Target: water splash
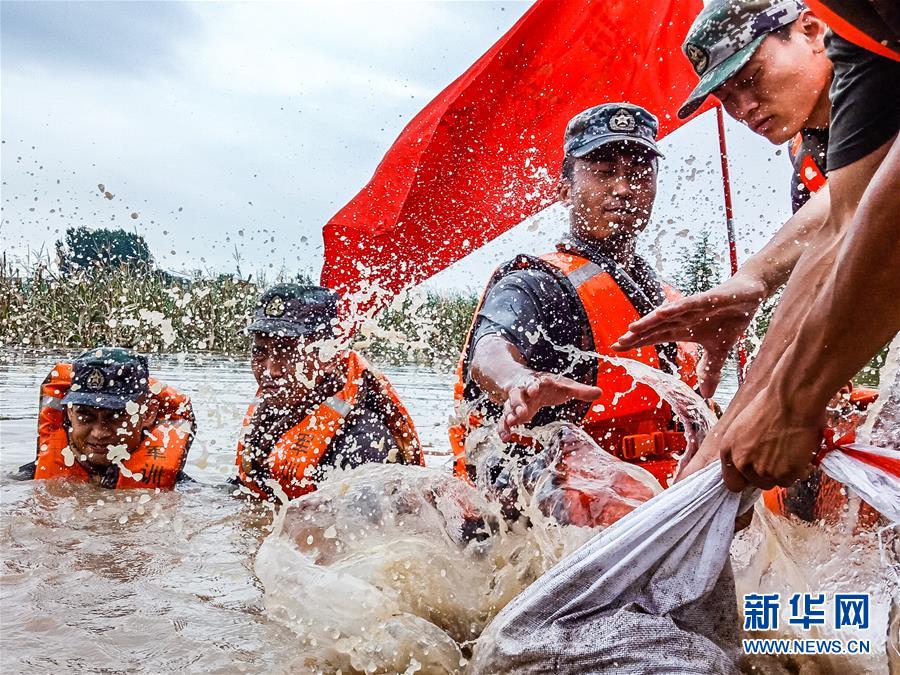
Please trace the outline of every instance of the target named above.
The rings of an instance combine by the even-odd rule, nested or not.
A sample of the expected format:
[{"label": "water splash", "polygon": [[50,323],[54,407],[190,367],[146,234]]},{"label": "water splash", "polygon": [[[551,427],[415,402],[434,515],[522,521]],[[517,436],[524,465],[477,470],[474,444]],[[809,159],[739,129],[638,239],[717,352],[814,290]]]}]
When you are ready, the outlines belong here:
[{"label": "water splash", "polygon": [[[464,667],[473,641],[502,607],[546,570],[607,525],[661,491],[650,473],[606,454],[582,431],[557,422],[528,432],[543,450],[524,466],[519,463],[509,478],[513,491],[499,491],[483,477],[477,489],[443,471],[419,467],[367,465],[348,472],[336,472],[314,492],[290,503],[279,512],[273,532],[260,547],[254,569],[264,586],[267,613],[296,632],[306,666],[317,671],[400,672],[457,672]],[[678,414],[702,433],[714,418],[706,403],[681,382],[654,368],[625,359],[608,358],[660,393]],[[489,475],[491,466],[508,458],[494,426],[475,428],[467,441],[482,477]],[[572,495],[591,495],[584,504],[574,499],[574,513]]]},{"label": "water splash", "polygon": [[395,672],[456,672],[465,665],[469,645],[499,610],[546,569],[590,537],[593,531],[575,527],[529,528],[505,522],[497,505],[483,498],[475,489],[444,471],[408,466],[366,465],[349,472],[336,474],[315,492],[291,503],[279,513],[274,531],[261,546],[254,568],[266,590],[266,609],[270,616],[290,627],[299,637],[299,647],[309,668],[322,671]]},{"label": "water splash", "polygon": [[[867,524],[860,521],[861,499],[843,488],[847,501],[836,522],[807,523],[796,518],[776,516],[757,503],[752,527],[735,537],[732,550],[739,599],[745,593],[780,593],[783,607],[794,593],[824,593],[828,602],[836,592],[870,593],[870,628],[866,630],[843,629],[836,631],[833,622],[804,631],[783,621],[780,630],[774,635],[754,634],[748,637],[846,639],[869,639],[874,653],[867,655],[820,655],[816,657],[753,657],[751,666],[761,672],[784,673],[854,672],[887,673],[890,658],[899,667],[900,613],[896,610],[900,595],[900,549],[897,545],[897,525]],[[896,442],[900,431],[900,378],[898,374],[899,339],[894,343],[886,366],[882,369],[879,405],[872,407],[859,433],[866,442],[887,447],[900,447]]]}]

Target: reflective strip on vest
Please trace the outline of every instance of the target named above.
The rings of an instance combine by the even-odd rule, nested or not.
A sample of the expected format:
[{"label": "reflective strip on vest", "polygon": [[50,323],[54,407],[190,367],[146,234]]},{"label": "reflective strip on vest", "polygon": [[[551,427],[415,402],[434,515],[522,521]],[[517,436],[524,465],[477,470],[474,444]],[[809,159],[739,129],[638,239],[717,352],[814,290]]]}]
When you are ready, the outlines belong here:
[{"label": "reflective strip on vest", "polygon": [[48,396],[44,396],[41,403],[42,407],[48,407],[55,410],[62,411],[65,407],[62,403],[60,397]]},{"label": "reflective strip on vest", "polygon": [[332,396],[327,398],[322,404],[331,408],[342,417],[345,417],[353,407],[349,403],[337,397]]},{"label": "reflective strip on vest", "polygon": [[566,275],[568,280],[577,288],[586,283],[599,274],[603,274],[604,270],[598,265],[592,262],[589,262],[584,265],[571,272]]}]

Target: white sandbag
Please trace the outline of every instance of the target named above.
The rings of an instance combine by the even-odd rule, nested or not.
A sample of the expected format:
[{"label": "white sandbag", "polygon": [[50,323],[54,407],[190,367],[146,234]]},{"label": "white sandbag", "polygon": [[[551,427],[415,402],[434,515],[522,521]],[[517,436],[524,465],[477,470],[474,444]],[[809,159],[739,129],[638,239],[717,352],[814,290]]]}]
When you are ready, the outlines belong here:
[{"label": "white sandbag", "polygon": [[736,673],[738,638],[737,608],[728,556],[736,517],[751,508],[760,492],[750,488],[742,494],[730,493],[723,484],[718,461],[631,512],[548,571],[506,607],[480,636],[468,671],[475,673],[518,672],[600,673]]},{"label": "white sandbag", "polygon": [[[470,673],[512,672],[736,673],[738,630],[733,580],[728,557],[736,517],[751,509],[760,492],[750,487],[741,494],[729,492],[722,480],[720,463],[716,462],[635,509],[552,568],[509,604],[486,629],[477,643]],[[821,466],[825,473],[856,492],[894,523],[900,515],[900,453],[887,449],[839,443],[823,456]]]},{"label": "white sandbag", "polygon": [[893,523],[900,522],[900,478],[895,472],[900,460],[900,454],[895,450],[854,443],[829,452],[822,458],[820,466],[830,477],[850,487],[865,501]]}]

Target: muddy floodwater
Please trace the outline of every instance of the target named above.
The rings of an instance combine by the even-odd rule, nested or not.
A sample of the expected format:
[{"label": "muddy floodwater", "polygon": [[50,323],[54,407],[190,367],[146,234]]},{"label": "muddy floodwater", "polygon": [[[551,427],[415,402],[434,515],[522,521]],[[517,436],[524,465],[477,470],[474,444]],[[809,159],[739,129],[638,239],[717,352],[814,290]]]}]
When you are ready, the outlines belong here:
[{"label": "muddy floodwater", "polygon": [[[116,491],[57,481],[15,481],[10,472],[34,459],[38,387],[55,361],[72,355],[7,352],[0,354],[0,542],[0,671],[5,672],[165,672],[261,673],[309,672],[309,650],[333,632],[336,643],[341,632],[333,627],[304,625],[304,616],[334,616],[327,606],[330,595],[309,589],[310,577],[292,578],[286,561],[297,560],[295,570],[310,569],[291,542],[306,540],[270,538],[260,559],[256,556],[274,524],[270,507],[238,499],[227,479],[234,475],[234,453],[243,415],[256,387],[245,360],[203,355],[153,357],[150,364],[154,376],[192,396],[199,429],[185,471],[195,480],[167,494],[146,490]],[[792,529],[758,521],[744,539],[746,565],[738,565],[739,583],[747,590],[871,590],[882,598],[873,609],[872,637],[882,654],[865,661],[840,662],[840,672],[887,672],[883,649],[888,591],[872,534],[828,537],[806,526]],[[426,449],[428,466],[449,471],[446,425],[452,406],[452,375],[411,367],[385,370],[409,408]],[[433,571],[434,611],[447,609],[444,593],[455,570],[428,568],[437,548],[421,560],[416,583],[426,590]],[[399,547],[416,550],[420,543],[398,531],[397,540],[378,543],[401,575],[410,568]],[[814,663],[759,663],[754,672],[827,673]],[[717,399],[726,404],[735,388],[733,371],[723,382]],[[375,620],[377,607],[360,608],[360,621]],[[352,606],[355,598],[334,596],[335,606]],[[406,672],[435,672],[421,663]],[[372,575],[387,573],[365,562]],[[350,559],[344,563],[353,569],[362,564]],[[354,670],[370,670],[365,660]]]},{"label": "muddy floodwater", "polygon": [[[73,670],[96,672],[277,672],[297,670],[294,632],[267,619],[263,609],[263,590],[253,573],[253,559],[273,520],[268,509],[234,498],[226,479],[233,474],[235,447],[246,405],[255,393],[255,384],[245,361],[201,356],[151,358],[152,374],[192,396],[199,429],[185,470],[197,481],[168,494],[141,490],[123,492],[55,481],[13,481],[8,473],[34,458],[39,385],[57,358],[65,355],[0,354],[0,497],[2,501],[0,670],[7,673]],[[452,402],[451,377],[423,370],[399,369],[387,371],[410,409],[428,452],[446,452],[445,425]],[[447,463],[446,457],[428,456],[431,464]]]}]

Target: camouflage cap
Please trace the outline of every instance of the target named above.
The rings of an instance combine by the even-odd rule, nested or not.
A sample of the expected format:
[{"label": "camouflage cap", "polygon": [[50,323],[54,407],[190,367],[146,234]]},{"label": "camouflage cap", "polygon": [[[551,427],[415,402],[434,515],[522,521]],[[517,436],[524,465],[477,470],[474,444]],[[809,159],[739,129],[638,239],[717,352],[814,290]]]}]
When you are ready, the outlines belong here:
[{"label": "camouflage cap", "polygon": [[279,284],[265,291],[258,301],[253,321],[246,329],[252,333],[263,333],[277,336],[294,337],[304,337],[308,336],[318,338],[331,337],[335,335],[335,320],[338,314],[338,294],[329,288],[296,284]]},{"label": "camouflage cap", "polygon": [[149,372],[146,358],[129,349],[121,348],[101,347],[86,351],[73,361],[73,373],[71,386],[60,403],[66,405],[81,405],[90,407],[119,410],[124,409],[129,402],[134,402],[149,391]]},{"label": "camouflage cap", "polygon": [[745,65],[768,34],[795,21],[805,6],[798,0],[712,0],[695,19],[686,37],[682,48],[701,80],[678,112],[678,118],[686,118],[698,109],[707,96],[735,74]]},{"label": "camouflage cap", "polygon": [[565,155],[580,158],[585,157],[600,147],[610,143],[623,142],[632,142],[649,149],[655,156],[663,156],[655,142],[658,129],[658,122],[656,117],[642,107],[628,103],[606,103],[584,110],[569,121],[565,132],[564,145]]}]

